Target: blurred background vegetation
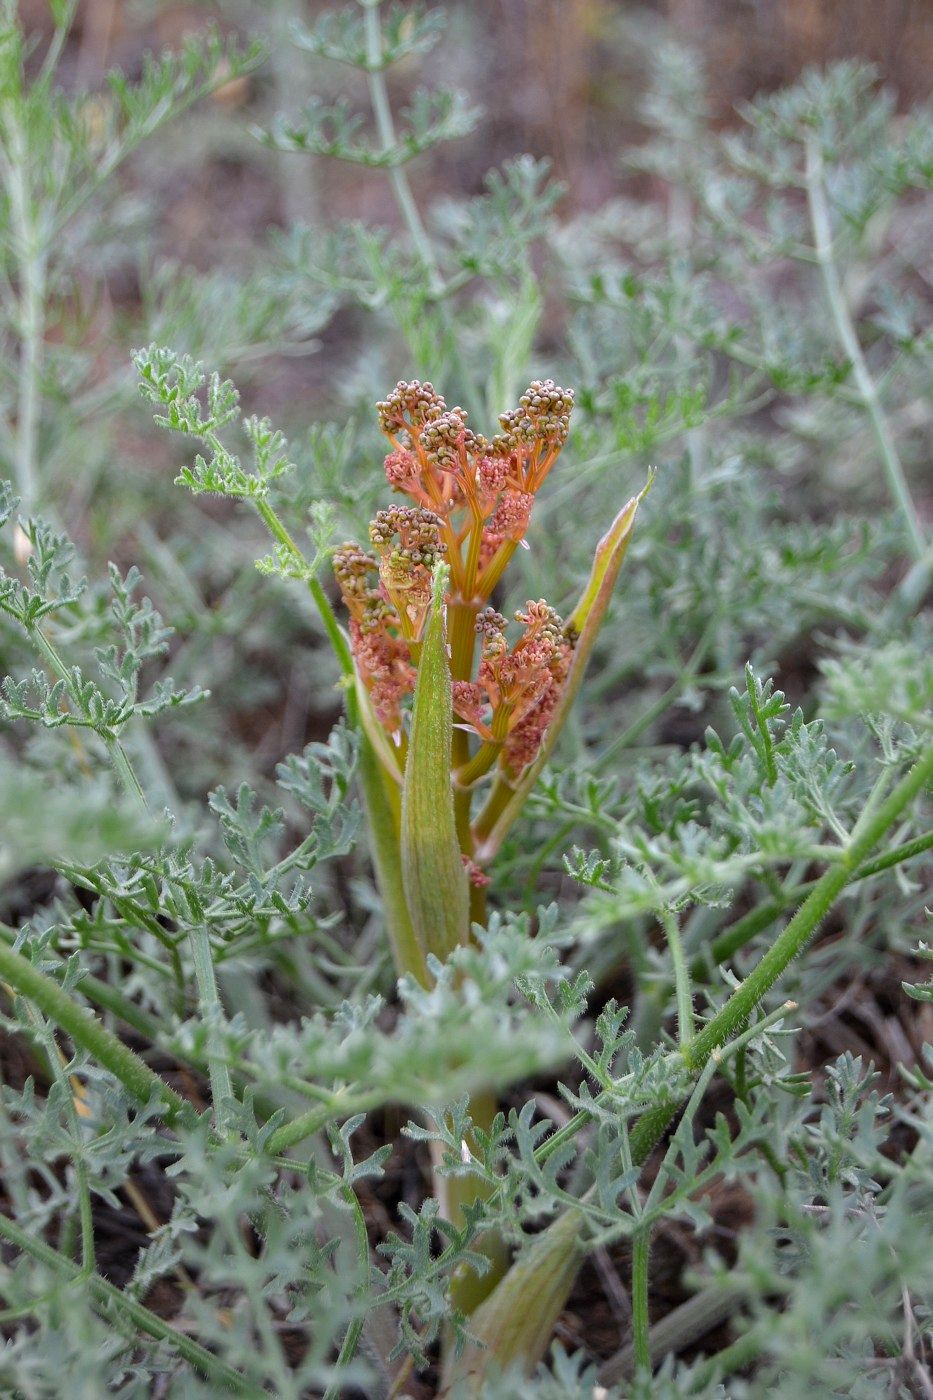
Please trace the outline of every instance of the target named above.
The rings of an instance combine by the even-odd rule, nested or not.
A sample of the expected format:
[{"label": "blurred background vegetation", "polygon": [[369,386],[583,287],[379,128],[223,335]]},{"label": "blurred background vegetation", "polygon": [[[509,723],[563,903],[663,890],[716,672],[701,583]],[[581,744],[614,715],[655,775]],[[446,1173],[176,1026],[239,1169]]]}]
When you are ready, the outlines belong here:
[{"label": "blurred background vegetation", "polygon": [[[91,148],[109,120],[105,75],[114,68],[135,79],[147,53],[178,48],[216,22],[222,32],[269,46],[265,62],[215,90],[140,146],[70,224],[44,319],[43,400],[37,432],[41,506],[75,537],[94,576],[106,558],[141,565],[148,589],[176,626],[180,649],[196,615],[201,649],[213,614],[223,635],[210,644],[225,728],[248,745],[261,768],[329,727],[339,706],[308,663],[309,621],[283,610],[269,629],[269,597],[248,570],[253,526],[223,502],[205,508],[216,529],[203,531],[172,485],[174,457],[133,398],[130,349],[155,339],[235,376],[248,410],[267,414],[302,444],[312,423],[365,424],[372,465],[344,495],[341,525],[360,531],[367,503],[358,491],[378,492],[378,444],[366,406],[397,378],[424,371],[392,328],[386,287],[359,296],[325,241],[349,223],[398,231],[401,220],[387,179],[358,165],[266,149],[255,136],[315,97],[366,106],[365,75],[295,45],[295,24],[311,27],[330,6],[291,0],[155,3],[150,0],[81,0],[58,66],[57,80],[69,94],[88,94],[81,108]],[[532,355],[517,337],[512,391],[527,372],[579,374],[579,298],[567,274],[572,251],[620,264],[636,250],[643,269],[664,260],[651,222],[684,213],[677,172],[638,154],[661,138],[686,166],[739,126],[742,102],[794,82],[808,67],[850,58],[869,62],[893,95],[896,115],[926,97],[933,50],[933,12],[923,0],[781,0],[670,0],[670,4],[638,5],[596,0],[480,0],[446,5],[440,43],[427,58],[407,57],[389,73],[391,102],[399,109],[421,85],[461,89],[481,114],[471,129],[417,159],[410,178],[431,233],[448,234],[465,203],[484,194],[488,172],[525,153],[546,164],[551,193],[523,235],[536,281]],[[12,7],[35,43],[26,70],[37,72],[54,27],[46,0],[23,0]],[[826,450],[807,488],[825,504],[839,482],[839,462]],[[18,347],[14,330],[3,370],[13,441]],[[898,217],[910,259],[923,230],[922,215],[907,207]],[[676,437],[664,452],[639,452],[624,487],[636,482],[637,466],[677,456]],[[768,294],[780,299],[794,273],[777,261]],[[868,463],[860,483],[848,472],[847,489],[872,497],[874,468]],[[766,410],[772,428],[786,426],[780,395]],[[223,756],[236,764],[243,755],[223,744]],[[208,781],[195,762],[192,788]],[[309,229],[313,256],[297,233]]]}]

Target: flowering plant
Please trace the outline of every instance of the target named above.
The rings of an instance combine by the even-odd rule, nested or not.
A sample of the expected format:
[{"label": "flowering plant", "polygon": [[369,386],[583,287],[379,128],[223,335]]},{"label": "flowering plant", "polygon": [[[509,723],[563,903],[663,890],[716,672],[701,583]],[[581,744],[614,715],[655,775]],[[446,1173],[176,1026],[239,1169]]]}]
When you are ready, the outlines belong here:
[{"label": "flowering plant", "polygon": [[[867,70],[842,63],[748,107],[746,133],[720,136],[707,120],[696,56],[655,41],[636,164],[653,197],[555,219],[558,187],[531,157],[489,174],[484,194],[419,215],[406,165],[473,119],[457,94],[418,92],[396,125],[384,71],[431,46],[439,16],[371,0],[293,31],[303,47],[356,68],[371,95],[372,131],[341,98],[274,121],[268,145],[351,161],[392,185],[401,229],[294,227],[252,271],[219,256],[207,279],[167,264],[138,309],[140,390],[181,439],[178,483],[218,498],[193,532],[152,469],[158,446],[127,462],[120,349],[87,324],[85,292],[128,228],[104,192],[124,158],[195,97],[250,71],[257,57],[212,37],[86,94],[67,47],[75,0],[54,0],[56,33],[42,58],[6,0],[8,43],[0,47],[0,191],[6,195],[6,390],[0,399],[16,493],[0,481],[0,720],[10,728],[0,750],[0,1027],[13,1048],[0,1102],[3,1388],[18,1395],[139,1391],[220,1394],[506,1397],[851,1393],[908,1385],[922,1371],[932,1263],[916,1215],[933,1195],[925,970],[908,952],[923,914],[933,760],[931,651],[921,609],[933,558],[909,481],[921,465],[916,413],[929,367],[917,278],[917,189],[930,183],[928,122],[896,111]],[[506,404],[539,347],[546,310],[548,347],[582,389],[570,481],[542,486],[568,436],[571,395],[537,381],[487,443],[425,383],[402,383],[380,408],[394,508],[377,512],[378,454],[354,418],[398,355],[468,404]],[[250,397],[294,388],[282,360],[347,304],[366,308],[366,353],[338,358],[318,410],[291,392],[298,450],[266,418],[241,416],[236,387],[191,357],[250,368]],[[618,473],[650,456],[667,464],[640,526],[638,572],[614,646],[604,642],[572,761],[542,777],[575,699],[622,561],[640,497],[619,509]],[[543,578],[587,580],[565,619],[511,583],[551,510]],[[369,542],[336,550],[330,520],[375,518]],[[273,538],[255,585],[253,529],[250,505]],[[590,561],[587,519],[616,517]],[[553,508],[586,485],[586,515]],[[879,511],[874,476],[887,483],[896,513]],[[799,709],[767,677],[787,670]],[[293,86],[290,66],[256,94]]]},{"label": "flowering plant", "polygon": [[[534,782],[565,718],[627,546],[640,497],[628,501],[597,551],[589,586],[566,623],[544,599],[530,600],[513,615],[522,630],[510,641],[506,617],[491,602],[516,551],[526,540],[535,499],[567,440],[574,395],[550,379],[532,381],[516,408],[499,415],[500,431],[489,439],[474,431],[463,408],[449,407],[430,382],[402,381],[377,408],[380,426],[391,447],[384,464],[387,483],[412,503],[379,510],[369,528],[371,552],[350,541],[334,551],[333,566],[348,615],[358,712],[387,784],[388,798],[373,786],[368,800],[397,808],[398,855],[387,849],[382,863],[420,872],[403,880],[404,905],[395,909],[394,945],[399,971],[424,973],[423,958],[432,953],[441,957],[469,936],[466,898],[454,889],[470,880],[469,912],[475,922],[483,921],[487,866]],[[446,826],[448,881],[441,898],[434,867],[423,869],[413,852],[428,839],[426,830],[406,830],[394,790],[413,791],[436,780],[435,766],[444,776],[423,816],[432,829],[432,845]],[[423,709],[442,716],[439,749],[414,745],[407,721],[415,712],[419,689]],[[444,607],[435,632],[438,655],[430,667],[424,656],[431,632],[432,598]],[[484,802],[474,817],[473,798],[492,774]],[[414,923],[414,945],[405,926]]]},{"label": "flowering plant", "polygon": [[[590,580],[576,609],[565,623],[545,600],[530,600],[513,615],[521,631],[510,641],[506,617],[490,602],[518,546],[525,545],[535,498],[567,440],[574,395],[549,379],[532,381],[516,408],[499,415],[500,432],[489,439],[472,430],[462,407],[449,408],[430,382],[402,381],[376,409],[391,450],[384,462],[387,483],[413,503],[380,510],[370,524],[371,552],[350,541],[334,551],[333,568],[349,618],[355,701],[378,771],[361,764],[374,853],[397,970],[430,984],[432,956],[442,962],[485,921],[486,867],[521,808],[564,722],[629,541],[641,495],[627,502],[596,551]],[[488,1236],[479,1243],[489,1265],[482,1277],[456,1280],[454,1301],[469,1310],[490,1291],[508,1264],[499,1240]],[[434,1186],[451,1219],[460,1225],[478,1186],[438,1176]],[[496,1101],[480,1092],[469,1105],[474,1126],[488,1130],[495,1119]],[[473,794],[488,789],[475,816]]]},{"label": "flowering plant", "polygon": [[[384,461],[387,483],[416,504],[379,511],[369,530],[378,558],[347,544],[335,555],[335,571],[350,615],[354,655],[379,720],[401,744],[399,702],[414,686],[416,656],[430,604],[432,568],[444,556],[450,568],[451,662],[454,708],[464,724],[484,741],[483,753],[458,780],[464,783],[485,773],[498,758],[505,773],[519,774],[537,753],[569,670],[574,638],[546,602],[530,603],[516,618],[526,630],[511,649],[505,637],[505,619],[488,603],[517,547],[525,541],[535,497],[567,439],[574,396],[549,380],[532,382],[516,410],[500,415],[501,432],[489,441],[469,428],[463,408],[449,409],[430,383],[400,382],[388,399],[378,405],[380,426],[394,449]],[[479,675],[472,681],[475,633],[483,639]]]}]

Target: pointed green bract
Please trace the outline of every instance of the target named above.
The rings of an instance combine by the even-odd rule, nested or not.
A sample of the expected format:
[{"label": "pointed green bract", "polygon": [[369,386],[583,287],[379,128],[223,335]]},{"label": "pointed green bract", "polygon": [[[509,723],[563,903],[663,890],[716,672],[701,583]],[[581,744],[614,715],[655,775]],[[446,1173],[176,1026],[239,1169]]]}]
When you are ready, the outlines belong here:
[{"label": "pointed green bract", "polygon": [[467,941],[469,933],[469,892],[456,829],[451,781],[452,691],[446,632],[444,599],[449,569],[439,564],[434,572],[432,605],[423,640],[413,705],[411,735],[402,796],[401,851],[403,882],[413,928],[424,951],[444,961],[456,946]]}]

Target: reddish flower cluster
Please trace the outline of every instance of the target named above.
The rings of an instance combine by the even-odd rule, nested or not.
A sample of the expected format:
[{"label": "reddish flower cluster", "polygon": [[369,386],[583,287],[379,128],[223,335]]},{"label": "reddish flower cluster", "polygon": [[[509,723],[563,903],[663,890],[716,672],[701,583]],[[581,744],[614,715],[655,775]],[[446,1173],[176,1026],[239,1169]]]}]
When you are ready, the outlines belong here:
[{"label": "reddish flower cluster", "polygon": [[505,635],[506,618],[488,606],[477,617],[476,629],[482,638],[481,662],[476,682],[454,682],[454,711],[484,740],[502,744],[501,763],[515,774],[535,758],[569,673],[574,644],[558,615],[544,600],[530,601],[514,617],[525,629],[511,649]]},{"label": "reddish flower cluster", "polygon": [[[430,383],[401,382],[377,409],[380,426],[393,448],[385,460],[386,481],[414,504],[380,511],[369,529],[375,555],[348,543],[335,552],[335,573],[351,618],[350,636],[356,664],[380,722],[394,735],[401,731],[403,698],[414,689],[418,646],[430,603],[432,570],[438,557],[445,556],[452,571],[448,601],[459,614],[460,644],[453,643],[455,708],[461,719],[487,743],[495,745],[501,764],[516,773],[535,757],[566,678],[573,647],[556,614],[543,602],[531,602],[516,617],[525,630],[511,649],[506,639],[504,617],[485,605],[527,529],[535,496],[567,439],[573,394],[548,380],[532,382],[515,409],[499,417],[501,431],[489,440],[471,430],[464,409],[448,406]],[[474,625],[483,647],[478,675],[471,681]]]},{"label": "reddish flower cluster", "polygon": [[414,689],[416,674],[407,645],[398,634],[401,629],[400,619],[379,581],[379,568],[377,559],[350,542],[336,550],[333,557],[333,567],[345,603],[350,614],[350,642],[357,668],[367,688],[378,720],[393,735],[399,735],[402,727],[401,700]]},{"label": "reddish flower cluster", "polygon": [[382,586],[395,608],[403,635],[408,642],[420,639],[430,602],[434,564],[447,548],[441,539],[441,520],[435,513],[425,508],[394,507],[378,512],[370,527],[370,538],[379,556],[379,572]]},{"label": "reddish flower cluster", "polygon": [[[501,432],[489,440],[471,430],[462,407],[449,408],[430,383],[400,382],[393,393],[377,406],[380,426],[394,449],[384,460],[388,484],[441,517],[452,573],[452,587],[467,601],[488,598],[515,547],[527,531],[534,497],[566,442],[574,396],[549,380],[533,382],[519,400],[519,407],[500,416]],[[463,524],[451,518],[464,512]],[[461,558],[462,545],[469,545]]]}]

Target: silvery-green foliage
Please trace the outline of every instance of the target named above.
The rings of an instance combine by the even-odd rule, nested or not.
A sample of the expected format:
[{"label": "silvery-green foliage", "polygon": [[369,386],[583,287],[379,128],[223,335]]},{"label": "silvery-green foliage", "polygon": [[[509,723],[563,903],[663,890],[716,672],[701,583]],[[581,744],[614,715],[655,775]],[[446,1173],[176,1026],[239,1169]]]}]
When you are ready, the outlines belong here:
[{"label": "silvery-green foliage", "polygon": [[[469,1337],[449,1290],[491,1227],[521,1251],[568,1205],[580,1212],[581,1240],[622,1260],[640,1231],[675,1228],[705,1240],[691,1289],[737,1288],[732,1336],[748,1344],[743,1356],[659,1357],[653,1376],[559,1343],[533,1377],[491,1378],[488,1396],[793,1396],[908,1392],[928,1340],[930,1168],[930,1067],[904,1065],[894,1089],[849,1055],[812,1074],[795,1070],[797,1035],[816,999],[918,945],[930,820],[912,809],[841,899],[834,936],[795,963],[779,994],[798,999],[720,1064],[715,1090],[691,1100],[646,1177],[632,1161],[632,1135],[645,1112],[692,1091],[675,1051],[675,966],[661,927],[679,928],[701,1019],[721,1005],[855,829],[879,772],[895,781],[929,736],[930,650],[902,512],[889,504],[870,417],[817,277],[805,184],[817,166],[851,315],[908,479],[920,465],[930,348],[915,261],[918,198],[930,182],[929,126],[918,113],[897,121],[869,71],[845,63],[748,106],[740,133],[710,129],[701,66],[680,48],[656,44],[640,112],[645,138],[619,171],[651,174],[666,198],[570,216],[543,161],[515,157],[471,199],[439,198],[393,231],[357,224],[288,226],[248,264],[203,276],[169,265],[145,269],[136,364],[185,486],[226,500],[187,503],[119,458],[109,499],[128,515],[146,581],[127,562],[126,538],[89,542],[112,565],[88,570],[58,520],[85,442],[105,458],[105,407],[121,400],[128,368],[92,384],[80,334],[58,341],[35,327],[59,312],[79,258],[96,277],[141,223],[113,176],[171,115],[259,62],[258,49],[206,38],[107,86],[100,103],[60,93],[54,63],[26,81],[24,38],[9,4],[0,62],[3,220],[30,224],[46,256],[26,259],[23,232],[2,242],[4,471],[28,498],[20,535],[4,488],[0,636],[4,662],[0,875],[12,898],[0,938],[191,1095],[198,1111],[171,1128],[24,996],[4,999],[4,1027],[31,1058],[0,1094],[0,1168],[9,1219],[56,1251],[52,1263],[5,1245],[0,1388],[29,1396],[79,1395],[217,1395],[221,1382],[185,1359],[178,1339],[194,1336],[257,1391],[298,1398],[343,1387],[383,1396],[408,1358],[430,1367],[444,1333]],[[541,364],[579,389],[567,459],[542,496],[518,595],[576,597],[599,534],[649,462],[661,468],[632,544],[628,572],[561,749],[500,856],[489,927],[422,986],[393,983],[355,790],[360,750],[306,601],[334,539],[362,530],[381,485],[369,402],[401,373],[431,377],[485,429]],[[445,91],[416,94],[389,141],[365,105],[327,99],[266,123],[266,147],[355,162],[357,180],[399,180],[477,121],[472,101]],[[443,18],[410,6],[383,7],[375,53],[368,7],[347,7],[295,32],[299,55],[372,77],[429,52]],[[307,348],[337,309],[361,319],[359,354],[324,377],[320,418],[294,405],[286,437],[265,418],[254,366],[277,349]],[[429,1153],[443,1178],[492,1188],[454,1227],[423,1186]],[[732,1183],[752,1206],[728,1265],[710,1223],[719,1184]],[[267,552],[242,522],[256,503],[275,506],[299,543]],[[112,1222],[132,1238],[116,1301],[87,1286],[114,1271]],[[216,1131],[207,1084],[218,1057],[232,1076],[223,1134]],[[469,1094],[493,1085],[502,1110],[487,1128],[472,1123]],[[203,1009],[196,940],[216,973],[222,1006]],[[176,1329],[151,1337],[125,1310],[132,1301]],[[275,725],[280,692],[293,686],[299,725]],[[928,996],[923,943],[904,1001]],[[34,390],[41,407],[33,440],[22,432]],[[276,1136],[306,1114],[310,1127],[284,1147]],[[119,791],[132,772],[151,811]],[[243,402],[228,375],[249,363]]]}]

